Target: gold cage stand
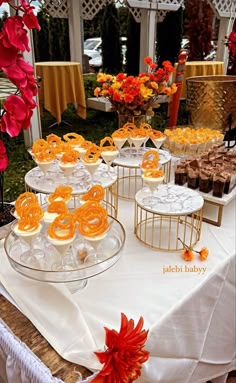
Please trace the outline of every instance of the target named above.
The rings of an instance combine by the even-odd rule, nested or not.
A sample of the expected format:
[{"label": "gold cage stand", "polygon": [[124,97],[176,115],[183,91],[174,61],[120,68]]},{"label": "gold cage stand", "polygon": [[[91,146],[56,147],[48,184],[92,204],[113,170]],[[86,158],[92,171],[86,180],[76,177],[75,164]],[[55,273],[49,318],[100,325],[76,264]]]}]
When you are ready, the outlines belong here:
[{"label": "gold cage stand", "polygon": [[[141,161],[141,157],[143,153],[151,148],[145,148],[140,149],[140,153],[139,157],[134,156],[130,156],[130,148],[123,148],[120,152],[120,156],[114,160],[114,164],[116,168],[117,173],[118,191],[118,197],[128,200],[134,200],[135,194],[142,188],[143,184],[141,174],[140,165]],[[160,157],[159,167],[163,170],[165,175],[164,182],[167,183],[170,181],[171,171],[171,157],[169,153],[162,150],[158,150]]]},{"label": "gold cage stand", "polygon": [[203,199],[200,194],[192,190],[174,185],[160,185],[156,193],[156,197],[160,199],[153,205],[146,206],[143,199],[148,195],[146,190],[142,189],[136,194],[135,199],[134,233],[140,242],[154,249],[164,251],[177,251],[183,248],[182,242],[177,239],[179,238],[188,246],[192,247],[199,241],[201,233]]}]

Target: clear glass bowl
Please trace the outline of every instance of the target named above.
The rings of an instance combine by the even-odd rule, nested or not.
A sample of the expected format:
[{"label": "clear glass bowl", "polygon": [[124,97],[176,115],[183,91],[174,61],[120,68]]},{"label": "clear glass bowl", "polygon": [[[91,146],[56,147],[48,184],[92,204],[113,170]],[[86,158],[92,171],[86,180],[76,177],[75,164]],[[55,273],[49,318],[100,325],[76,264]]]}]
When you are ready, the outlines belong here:
[{"label": "clear glass bowl", "polygon": [[77,234],[67,254],[62,256],[69,260],[65,262],[67,266],[60,270],[53,270],[53,263],[61,256],[47,239],[47,231],[45,227],[33,244],[33,250],[36,258],[38,249],[44,252],[44,257],[40,256],[38,260],[37,264],[29,262],[22,262],[21,259],[22,252],[26,251],[29,245],[12,231],[8,235],[5,240],[4,247],[10,263],[13,268],[18,272],[29,278],[41,281],[57,283],[66,283],[71,284],[72,289],[76,290],[84,287],[87,283],[87,279],[104,272],[115,264],[121,256],[125,241],[125,231],[121,223],[113,217],[109,216],[109,229],[106,236],[94,245],[94,243]]}]

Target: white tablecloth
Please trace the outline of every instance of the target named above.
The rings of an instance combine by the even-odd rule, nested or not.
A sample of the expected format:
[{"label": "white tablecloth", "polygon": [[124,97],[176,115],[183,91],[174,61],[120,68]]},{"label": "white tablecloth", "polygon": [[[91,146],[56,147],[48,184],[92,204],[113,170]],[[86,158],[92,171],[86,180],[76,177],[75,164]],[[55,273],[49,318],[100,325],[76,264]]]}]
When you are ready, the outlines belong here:
[{"label": "white tablecloth", "polygon": [[31,280],[15,272],[10,266],[1,245],[0,254],[1,259],[0,280],[20,308],[56,350],[66,359],[95,370],[101,368],[93,352],[99,349],[104,349],[104,327],[119,329],[121,311],[136,322],[142,315],[144,319],[144,329],[150,329],[146,347],[150,352],[150,357],[143,367],[142,374],[137,383],[200,383],[224,374],[236,368],[235,309],[236,246],[235,229],[235,199],[224,210],[222,228],[203,223],[201,239],[195,249],[207,246],[210,252],[207,262],[201,262],[197,259],[189,263],[184,262],[179,253],[169,253],[152,250],[138,242],[133,232],[133,203],[126,201],[119,201],[119,219],[126,229],[127,237],[124,253],[118,263],[105,273],[90,279],[85,289],[72,294],[65,285],[50,284]]}]

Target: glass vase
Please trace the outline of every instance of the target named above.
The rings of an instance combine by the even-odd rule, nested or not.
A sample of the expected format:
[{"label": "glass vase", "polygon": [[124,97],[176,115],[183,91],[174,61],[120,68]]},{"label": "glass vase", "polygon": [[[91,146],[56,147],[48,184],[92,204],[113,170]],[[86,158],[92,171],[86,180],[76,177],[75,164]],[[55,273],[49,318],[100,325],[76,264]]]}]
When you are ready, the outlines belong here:
[{"label": "glass vase", "polygon": [[141,123],[147,122],[147,118],[146,114],[132,115],[126,114],[122,114],[118,112],[117,111],[118,115],[118,128],[122,128],[125,124],[129,122],[129,123],[133,123],[137,128],[139,128]]}]

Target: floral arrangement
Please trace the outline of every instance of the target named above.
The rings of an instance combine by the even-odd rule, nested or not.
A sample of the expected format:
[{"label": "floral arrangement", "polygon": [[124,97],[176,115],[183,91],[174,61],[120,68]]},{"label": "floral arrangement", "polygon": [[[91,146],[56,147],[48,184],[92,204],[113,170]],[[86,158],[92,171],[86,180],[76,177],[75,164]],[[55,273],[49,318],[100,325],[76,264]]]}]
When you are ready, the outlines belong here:
[{"label": "floral arrangement", "polygon": [[204,261],[208,258],[209,252],[209,251],[206,246],[200,249],[202,250],[199,251],[195,250],[188,246],[179,238],[177,239],[183,244],[182,257],[184,260],[188,262],[193,260],[195,257],[195,253],[198,254],[199,254],[199,259],[200,261]]},{"label": "floral arrangement", "polygon": [[95,354],[99,360],[104,365],[102,369],[95,377],[92,381],[94,383],[131,383],[141,375],[141,371],[142,363],[146,362],[149,356],[149,352],[143,349],[148,335],[148,331],[142,329],[143,327],[143,319],[141,316],[135,328],[133,319],[128,320],[125,314],[121,313],[121,324],[119,333],[113,329],[112,330],[105,328],[106,336],[106,341],[105,341],[107,348],[105,352],[95,352]]},{"label": "floral arrangement", "polygon": [[162,68],[158,68],[156,63],[154,63],[150,57],[145,57],[144,62],[147,66],[147,72],[140,73],[138,76],[129,76],[123,72],[115,76],[109,74],[101,73],[97,74],[97,82],[101,85],[95,88],[94,93],[95,97],[105,97],[110,101],[115,110],[122,114],[134,115],[146,114],[147,110],[150,109],[157,99],[160,94],[170,95],[176,92],[177,89],[175,84],[169,85],[170,76],[174,69],[169,61],[163,61]]},{"label": "floral arrangement", "polygon": [[11,16],[6,19],[0,34],[0,69],[12,83],[16,86],[17,90],[15,94],[8,96],[2,106],[2,111],[0,115],[0,212],[3,212],[4,203],[3,202],[3,173],[6,169],[8,165],[8,159],[6,149],[3,141],[4,133],[12,137],[18,136],[22,129],[28,129],[30,126],[30,120],[34,109],[37,105],[34,99],[37,93],[37,85],[34,76],[34,70],[32,66],[24,60],[22,54],[26,51],[30,51],[26,27],[30,30],[34,28],[40,30],[37,18],[33,12],[34,8],[27,0],[20,0],[18,5],[13,5],[9,1],[0,0],[0,6],[4,3],[8,3],[16,12],[15,16]]}]

